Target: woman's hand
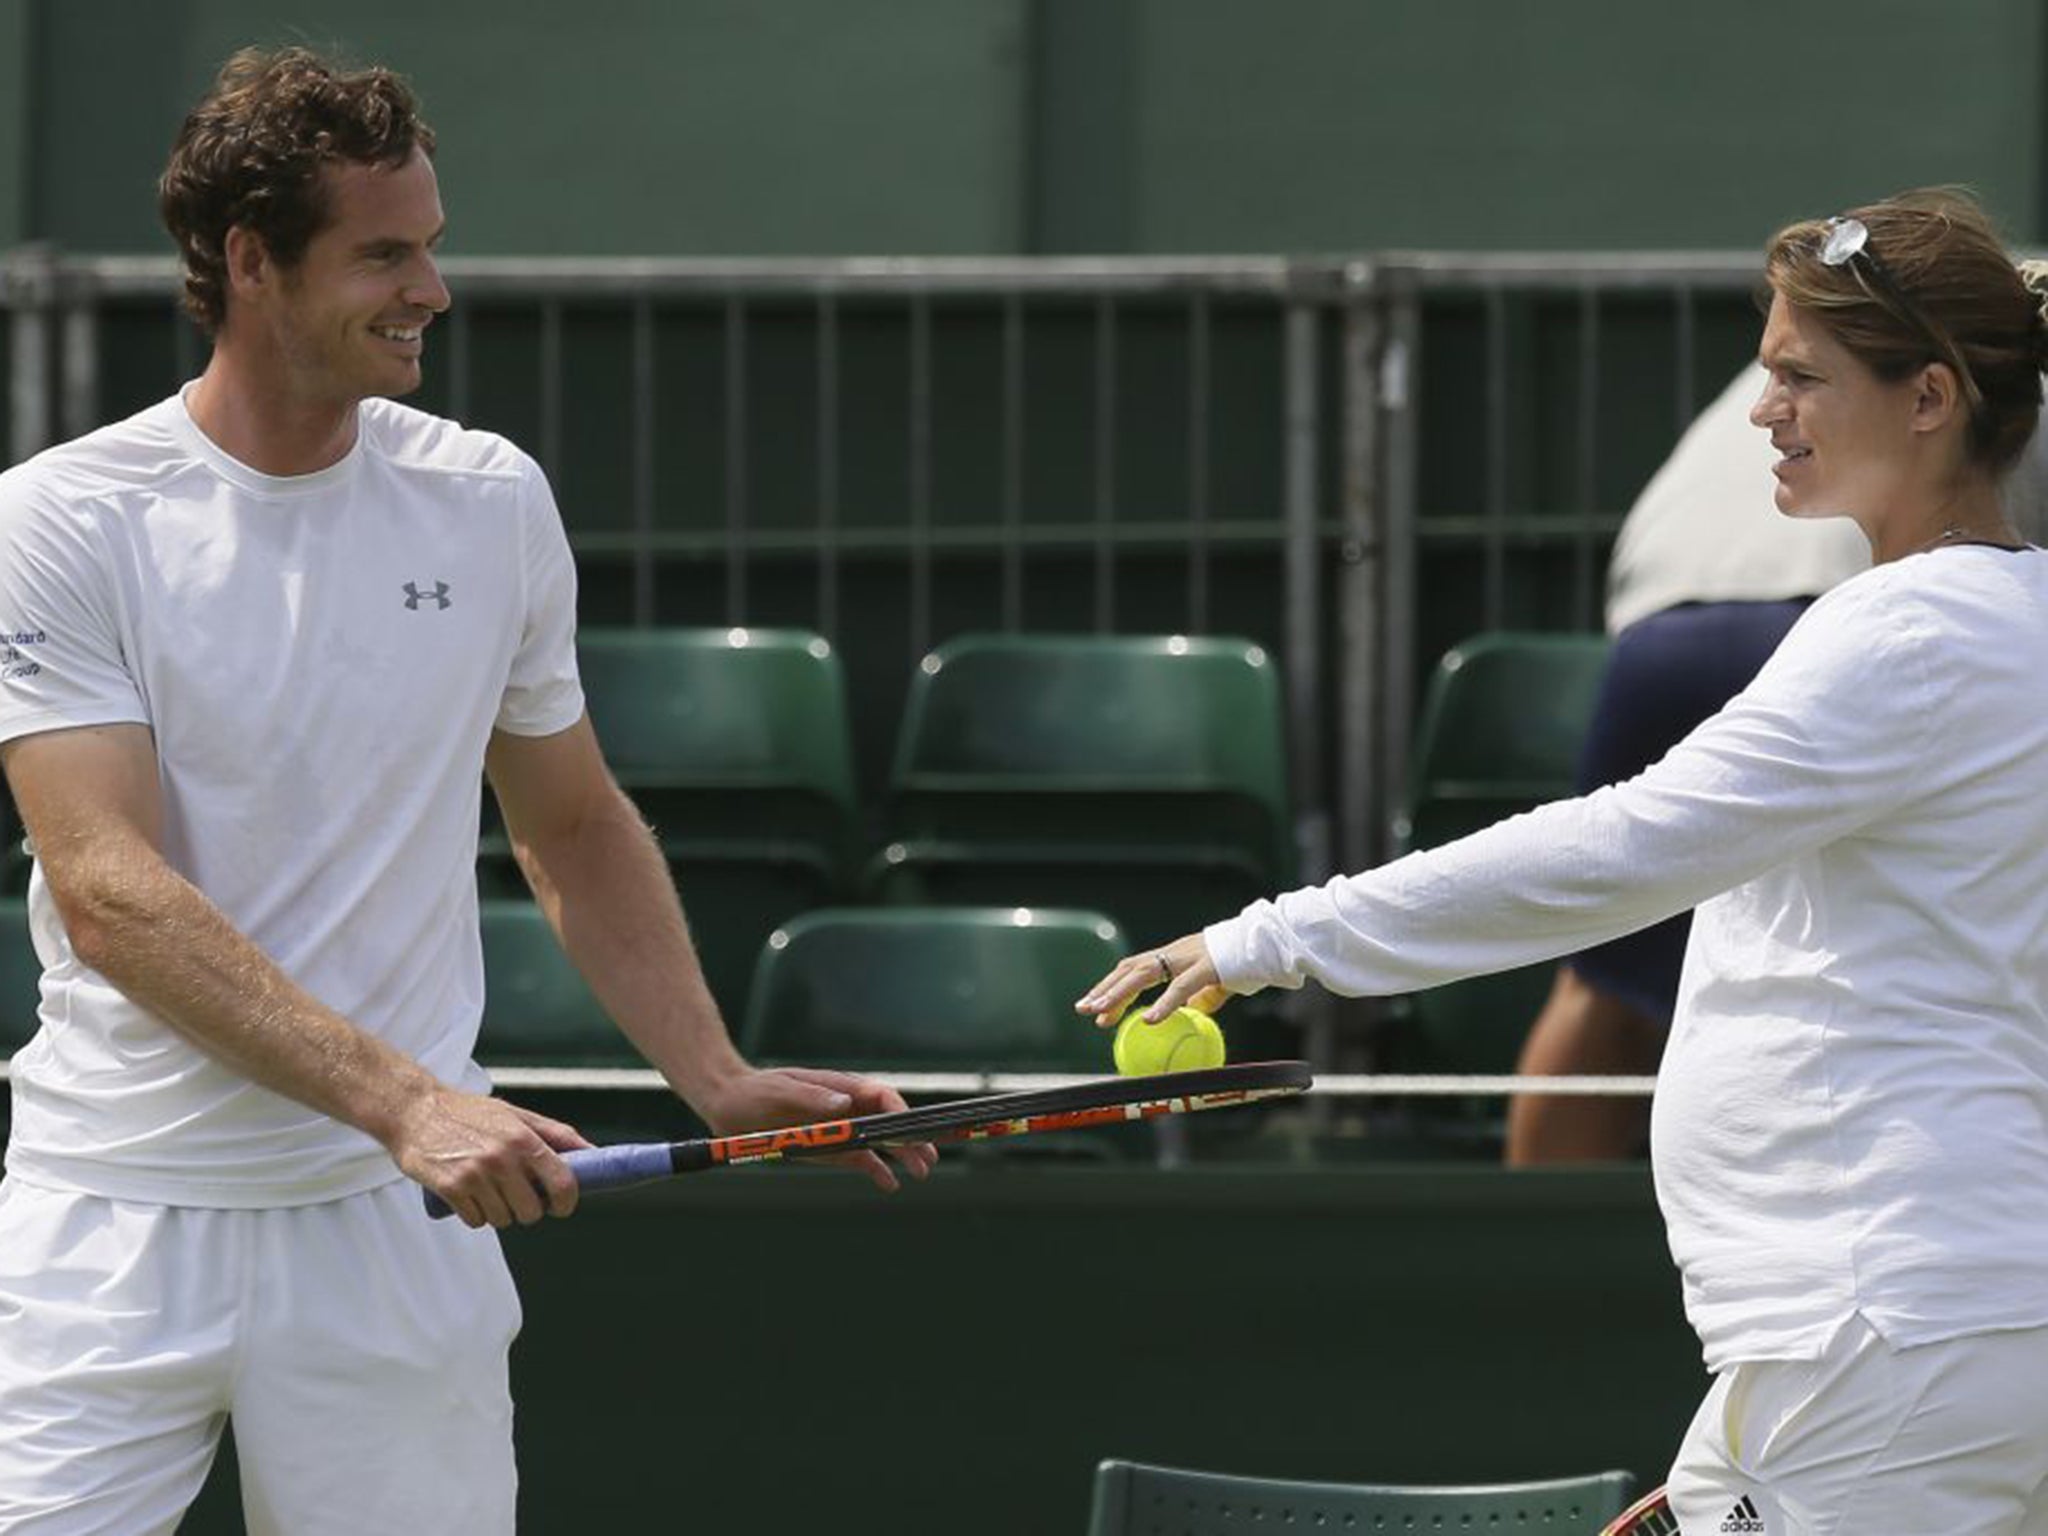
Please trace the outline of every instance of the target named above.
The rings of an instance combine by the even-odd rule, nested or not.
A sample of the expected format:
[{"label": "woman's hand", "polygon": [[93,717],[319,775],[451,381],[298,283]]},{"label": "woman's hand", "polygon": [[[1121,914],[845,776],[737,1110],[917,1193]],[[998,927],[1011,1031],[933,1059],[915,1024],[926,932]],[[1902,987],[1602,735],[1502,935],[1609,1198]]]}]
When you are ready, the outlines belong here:
[{"label": "woman's hand", "polygon": [[1164,988],[1145,1011],[1145,1018],[1156,1023],[1182,1005],[1213,1014],[1231,995],[1221,983],[1202,934],[1189,934],[1157,949],[1126,957],[1074,1004],[1077,1012],[1094,1015],[1098,1027],[1108,1028],[1120,1022],[1131,1001],[1153,985]]}]

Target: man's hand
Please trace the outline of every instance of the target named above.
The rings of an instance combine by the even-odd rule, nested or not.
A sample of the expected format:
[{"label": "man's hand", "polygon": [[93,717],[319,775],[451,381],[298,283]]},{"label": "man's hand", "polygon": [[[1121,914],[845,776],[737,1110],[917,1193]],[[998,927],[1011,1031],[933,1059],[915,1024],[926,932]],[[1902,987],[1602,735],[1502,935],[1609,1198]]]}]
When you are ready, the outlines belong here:
[{"label": "man's hand", "polygon": [[574,1127],[501,1100],[458,1091],[438,1084],[409,1104],[387,1146],[402,1171],[439,1197],[470,1227],[533,1224],[545,1215],[568,1216],[577,1207],[577,1182],[556,1153],[591,1145]]},{"label": "man's hand", "polygon": [[[760,1069],[748,1067],[703,1092],[698,1106],[717,1135],[903,1110],[908,1106],[896,1090],[858,1075],[833,1070],[796,1067]],[[871,1151],[856,1151],[831,1160],[864,1173],[878,1188],[893,1192],[900,1184],[888,1162]],[[921,1180],[936,1162],[936,1150],[927,1143],[890,1149],[890,1154],[903,1171]]]}]

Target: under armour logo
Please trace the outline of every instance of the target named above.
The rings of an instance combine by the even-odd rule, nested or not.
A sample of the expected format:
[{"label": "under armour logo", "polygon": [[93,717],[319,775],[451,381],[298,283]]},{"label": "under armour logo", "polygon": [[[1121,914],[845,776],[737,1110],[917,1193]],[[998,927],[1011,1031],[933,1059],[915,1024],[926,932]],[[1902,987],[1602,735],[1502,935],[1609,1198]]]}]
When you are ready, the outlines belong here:
[{"label": "under armour logo", "polygon": [[409,610],[417,610],[423,600],[432,600],[441,611],[451,607],[451,600],[448,595],[450,588],[446,581],[435,581],[432,591],[422,592],[414,582],[406,582],[401,589],[405,594],[404,606]]}]

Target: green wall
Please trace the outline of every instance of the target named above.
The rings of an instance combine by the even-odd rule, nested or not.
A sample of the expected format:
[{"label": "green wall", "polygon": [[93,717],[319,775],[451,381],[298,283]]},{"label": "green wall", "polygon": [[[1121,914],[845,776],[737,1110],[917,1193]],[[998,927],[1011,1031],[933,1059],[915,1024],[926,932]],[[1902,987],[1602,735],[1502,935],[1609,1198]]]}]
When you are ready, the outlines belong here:
[{"label": "green wall", "polygon": [[1855,10],[1742,0],[1670,8],[1616,0],[829,0],[441,0],[0,0],[0,245],[39,236],[80,251],[159,249],[149,190],[179,116],[225,54],[243,42],[304,40],[391,62],[415,79],[440,130],[453,249],[504,254],[754,254],[1306,251],[1382,248],[1752,247],[1778,223],[1922,182],[1975,184],[2019,240],[2047,237],[2041,93],[2048,46],[2037,0],[1867,0]]},{"label": "green wall", "polygon": [[28,58],[31,46],[31,0],[0,0],[0,251],[29,238],[28,173],[34,143],[30,131],[32,105],[28,87],[29,77]]},{"label": "green wall", "polygon": [[1781,223],[1920,183],[1961,181],[1975,185],[2020,236],[2040,235],[2042,12],[2035,0],[1864,0],[1852,8],[1754,0],[1648,6],[1637,0],[1374,0],[1132,0],[1132,129],[1125,144],[1131,248],[1176,251],[1233,249],[1751,247]]},{"label": "green wall", "polygon": [[[1095,1462],[1109,1456],[1278,1476],[1443,1483],[1564,1475],[1621,1467],[1658,1482],[1706,1383],[1643,1169],[1536,1175],[1437,1167],[1078,1169],[1018,1162],[973,1167],[955,1156],[930,1183],[885,1200],[847,1175],[773,1170],[692,1180],[590,1201],[574,1219],[507,1236],[527,1319],[515,1356],[523,1531],[833,1533],[892,1536],[972,1530],[990,1536],[1080,1536]],[[227,1536],[241,1527],[221,1468],[185,1536]]]},{"label": "green wall", "polygon": [[349,5],[276,0],[13,0],[33,6],[42,36],[36,128],[37,231],[75,250],[134,250],[158,245],[148,189],[183,113],[227,54],[245,42],[302,42],[397,66],[414,81],[443,140],[440,157],[452,250],[504,253],[798,253],[861,250],[939,254],[1016,248],[1025,0],[890,0],[886,7],[847,6],[839,0],[594,0],[578,7],[536,0],[357,0]]}]

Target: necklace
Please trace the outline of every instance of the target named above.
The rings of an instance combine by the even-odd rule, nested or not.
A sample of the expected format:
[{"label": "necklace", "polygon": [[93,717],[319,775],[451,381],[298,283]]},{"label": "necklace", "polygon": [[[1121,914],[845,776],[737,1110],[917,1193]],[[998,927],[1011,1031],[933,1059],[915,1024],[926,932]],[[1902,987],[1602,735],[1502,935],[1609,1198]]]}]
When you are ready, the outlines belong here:
[{"label": "necklace", "polygon": [[1992,535],[1978,534],[1956,523],[1949,523],[1937,534],[1905,552],[1910,555],[1928,551],[1945,546],[1965,544],[1987,546],[2011,550],[2024,547],[2023,542],[2007,528],[2001,527]]}]

